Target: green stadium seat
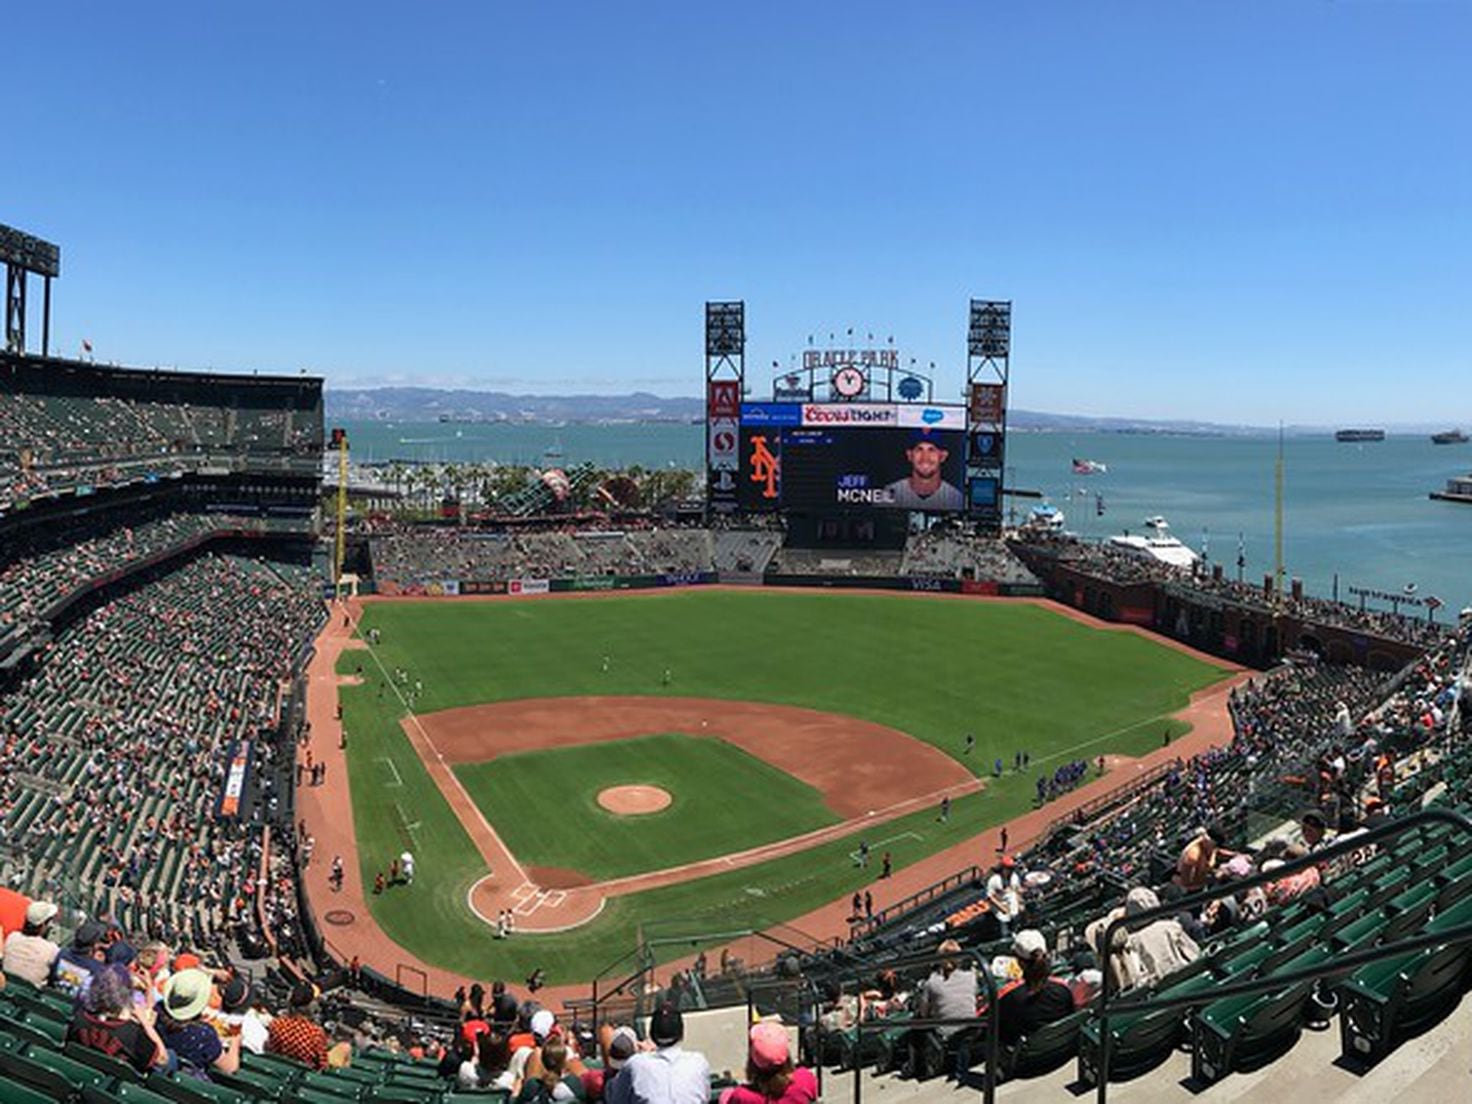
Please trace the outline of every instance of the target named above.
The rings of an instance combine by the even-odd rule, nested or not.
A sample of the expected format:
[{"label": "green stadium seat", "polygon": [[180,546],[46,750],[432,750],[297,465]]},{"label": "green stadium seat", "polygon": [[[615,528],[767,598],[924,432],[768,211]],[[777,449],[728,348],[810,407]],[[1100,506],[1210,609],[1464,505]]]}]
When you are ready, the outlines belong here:
[{"label": "green stadium seat", "polygon": [[1417,931],[1422,927],[1433,906],[1438,890],[1433,881],[1427,880],[1416,884],[1388,902],[1385,907],[1386,922],[1379,940],[1385,943],[1393,942]]},{"label": "green stadium seat", "polygon": [[63,1054],[76,1061],[89,1066],[101,1073],[115,1080],[137,1082],[142,1080],[130,1063],[109,1056],[97,1050],[74,1043],[67,1043],[62,1050]]},{"label": "green stadium seat", "polygon": [[[1233,1070],[1256,1068],[1285,1050],[1298,1038],[1302,1007],[1313,991],[1314,982],[1300,981],[1273,992],[1230,997],[1211,1003],[1198,1013],[1193,1022],[1192,1073],[1198,1084],[1211,1084]],[[1335,956],[1329,947],[1319,946],[1283,963],[1279,969],[1284,973],[1321,965]]]},{"label": "green stadium seat", "polygon": [[155,1073],[144,1083],[159,1095],[179,1104],[250,1104],[253,1098],[213,1081],[203,1081],[196,1078],[173,1078]]},{"label": "green stadium seat", "polygon": [[5,1034],[26,1042],[49,1048],[54,1045],[49,1035],[24,1019],[12,1015],[13,1009],[0,1011],[0,1034]]},{"label": "green stadium seat", "polygon": [[1007,1048],[1001,1059],[1001,1074],[1007,1078],[1028,1078],[1048,1073],[1064,1064],[1077,1053],[1080,1030],[1090,1014],[1086,1011],[1079,1011],[1062,1019],[1043,1026],[1023,1038],[1013,1047]]},{"label": "green stadium seat", "polygon": [[[1463,943],[1400,955],[1364,966],[1341,985],[1341,1046],[1344,1059],[1372,1065],[1385,1056],[1400,1038],[1439,1018],[1459,998],[1472,954],[1472,944]],[[1432,920],[1425,928],[1430,933],[1472,923],[1472,895]]]},{"label": "green stadium seat", "polygon": [[11,1078],[52,1095],[54,1099],[69,1099],[87,1085],[100,1086],[108,1080],[88,1067],[63,1059],[61,1055],[38,1047],[33,1054],[29,1047],[24,1054],[0,1050],[0,1079]]},{"label": "green stadium seat", "polygon": [[27,1057],[65,1077],[75,1086],[80,1088],[93,1087],[100,1088],[113,1082],[115,1078],[113,1074],[100,1070],[93,1065],[57,1050],[45,1049],[33,1045],[27,1051]]},{"label": "green stadium seat", "polygon": [[362,1094],[363,1086],[347,1078],[341,1077],[334,1073],[323,1073],[306,1070],[295,1083],[298,1090],[304,1088],[323,1093],[345,1100],[357,1100]]},{"label": "green stadium seat", "polygon": [[[1112,1080],[1128,1080],[1155,1067],[1173,1050],[1180,1038],[1190,1010],[1189,1006],[1164,1009],[1147,1009],[1111,1017],[1110,1031],[1113,1036],[1110,1071]],[[1082,1027],[1079,1035],[1078,1070],[1079,1081],[1089,1085],[1096,1084],[1101,1042],[1098,1018],[1091,1017]],[[1174,996],[1199,995],[1202,1003],[1206,1003],[1217,980],[1210,972],[1204,972],[1179,984],[1162,989],[1157,995]]]},{"label": "green stadium seat", "polygon": [[169,1098],[158,1094],[138,1084],[125,1082],[119,1084],[112,1090],[89,1086],[84,1089],[81,1098],[83,1104],[170,1104]]},{"label": "green stadium seat", "polygon": [[1333,938],[1332,943],[1336,950],[1343,952],[1353,949],[1361,949],[1369,943],[1376,941],[1385,923],[1383,915],[1377,910],[1366,914],[1342,928]]},{"label": "green stadium seat", "polygon": [[0,1104],[52,1104],[53,1098],[42,1091],[14,1081],[0,1079]]}]

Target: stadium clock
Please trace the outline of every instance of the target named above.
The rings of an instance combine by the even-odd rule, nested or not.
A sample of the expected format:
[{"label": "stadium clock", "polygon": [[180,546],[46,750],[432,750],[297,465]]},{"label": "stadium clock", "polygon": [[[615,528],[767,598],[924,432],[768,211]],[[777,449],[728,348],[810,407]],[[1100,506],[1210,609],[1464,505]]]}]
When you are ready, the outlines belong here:
[{"label": "stadium clock", "polygon": [[832,384],[835,391],[839,396],[850,399],[862,394],[866,387],[867,381],[864,373],[858,368],[851,365],[839,369],[832,375]]}]

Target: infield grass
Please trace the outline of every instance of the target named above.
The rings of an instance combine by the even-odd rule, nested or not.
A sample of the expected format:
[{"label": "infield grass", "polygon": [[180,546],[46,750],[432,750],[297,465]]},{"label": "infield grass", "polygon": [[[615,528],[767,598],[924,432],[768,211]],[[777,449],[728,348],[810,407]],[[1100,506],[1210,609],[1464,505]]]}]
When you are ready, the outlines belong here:
[{"label": "infield grass", "polygon": [[[572,869],[599,881],[710,858],[807,833],[842,819],[825,806],[821,792],[723,740],[676,733],[505,755],[488,762],[455,766],[458,779],[522,864]],[[661,787],[672,795],[672,805],[657,813],[630,817],[614,815],[597,804],[597,793],[610,786],[639,783]]]},{"label": "infield grass", "polygon": [[[369,900],[375,917],[391,937],[424,959],[472,977],[520,979],[541,966],[550,983],[584,981],[634,946],[638,926],[656,919],[687,918],[693,930],[764,926],[791,919],[872,883],[874,870],[857,871],[849,857],[854,840],[840,840],[758,866],[611,900],[597,920],[572,932],[495,941],[467,906],[467,891],[485,872],[478,854],[401,732],[402,708],[378,671],[402,666],[425,685],[416,712],[528,697],[601,694],[697,696],[787,704],[861,717],[929,741],[989,779],[996,757],[1010,769],[981,793],[957,800],[945,825],[928,810],[883,825],[897,870],[1031,809],[1034,777],[1070,759],[1111,753],[1140,754],[1159,747],[1169,714],[1187,705],[1189,694],[1221,679],[1223,670],[1136,635],[1092,628],[1035,605],[872,595],[688,590],[655,595],[491,602],[369,603],[362,625],[383,630],[377,652],[345,651],[338,668],[348,674],[362,666],[365,684],[341,688],[345,722],[352,734],[349,768],[361,867],[366,881],[408,845],[419,860],[416,882]],[[1009,767],[1019,749],[1031,754],[1032,770],[1014,774]],[[977,736],[973,754],[962,755],[966,732]],[[736,832],[724,850],[751,846]]]}]

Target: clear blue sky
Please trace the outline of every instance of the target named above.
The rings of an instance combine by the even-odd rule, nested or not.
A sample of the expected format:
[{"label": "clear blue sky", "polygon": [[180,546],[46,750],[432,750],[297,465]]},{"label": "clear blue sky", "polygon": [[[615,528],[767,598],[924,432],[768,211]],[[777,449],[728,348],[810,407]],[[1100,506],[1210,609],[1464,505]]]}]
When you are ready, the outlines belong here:
[{"label": "clear blue sky", "polygon": [[0,169],[0,219],[62,244],[54,339],[68,353],[88,336],[102,360],[323,373],[336,385],[389,382],[472,383],[528,391],[700,391],[702,300],[738,296],[748,301],[749,367],[762,381],[815,333],[874,330],[960,387],[968,296],[1014,299],[1014,404],[1059,411],[1253,421],[1472,420],[1472,2],[1262,2],[814,4],[196,3],[25,4],[7,13],[6,86],[14,107]]}]

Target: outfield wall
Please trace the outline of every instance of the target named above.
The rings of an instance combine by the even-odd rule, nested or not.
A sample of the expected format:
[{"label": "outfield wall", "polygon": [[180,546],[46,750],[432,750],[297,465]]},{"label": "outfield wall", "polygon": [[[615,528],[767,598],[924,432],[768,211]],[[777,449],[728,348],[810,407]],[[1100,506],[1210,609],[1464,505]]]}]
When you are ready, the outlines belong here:
[{"label": "outfield wall", "polygon": [[506,580],[442,579],[402,584],[393,580],[378,580],[376,593],[384,596],[446,597],[496,595],[533,596],[557,593],[621,591],[707,585],[719,582],[719,574],[709,571],[624,576],[604,575],[548,579],[523,577]]},{"label": "outfield wall", "polygon": [[[559,578],[518,578],[506,580],[441,579],[403,584],[387,579],[377,581],[376,594],[392,597],[446,597],[500,595],[523,597],[563,593],[605,592],[710,585],[724,581],[716,571],[689,572],[623,576],[590,576]],[[893,576],[838,576],[811,574],[769,574],[761,578],[761,585],[775,587],[815,587],[820,588],[886,590],[916,593],[950,593],[982,596],[1039,597],[1045,595],[1042,585],[987,581]],[[741,582],[754,582],[753,576],[741,575]]]}]

